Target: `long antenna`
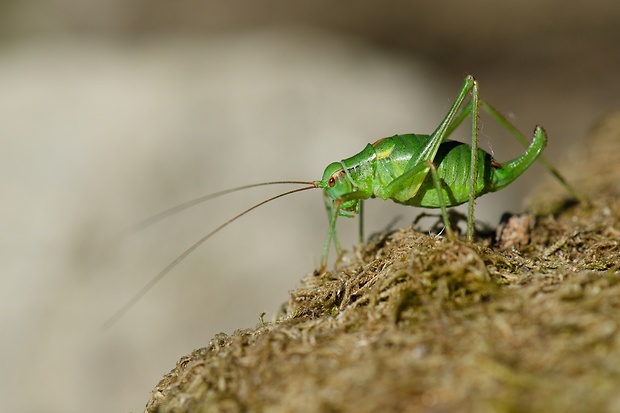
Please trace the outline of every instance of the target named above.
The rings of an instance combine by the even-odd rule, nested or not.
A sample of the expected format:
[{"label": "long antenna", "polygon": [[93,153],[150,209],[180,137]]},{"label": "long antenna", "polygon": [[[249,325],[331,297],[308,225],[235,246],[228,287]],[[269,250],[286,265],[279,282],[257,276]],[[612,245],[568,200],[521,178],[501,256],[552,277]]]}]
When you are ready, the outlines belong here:
[{"label": "long antenna", "polygon": [[125,235],[141,230],[176,213],[206,201],[231,193],[261,186],[285,184],[299,184],[310,185],[314,183],[306,181],[269,181],[271,182],[266,182],[241,186],[232,188],[203,196],[190,200],[160,212],[133,225],[124,231]]},{"label": "long antenna", "polygon": [[[103,324],[103,328],[106,329],[110,327],[114,324],[142,298],[150,289],[168,273],[179,263],[198,247],[222,229],[249,212],[267,203],[282,197],[295,193],[311,189],[319,188],[315,182],[299,182],[310,186],[299,188],[279,194],[263,201],[247,209],[228,220],[201,238],[176,258],[154,277],[122,307]],[[241,189],[256,186],[265,185],[263,184],[256,184],[235,188],[218,193],[219,195]],[[294,183],[291,181],[285,181],[282,183]],[[207,196],[211,198],[217,194]]]}]

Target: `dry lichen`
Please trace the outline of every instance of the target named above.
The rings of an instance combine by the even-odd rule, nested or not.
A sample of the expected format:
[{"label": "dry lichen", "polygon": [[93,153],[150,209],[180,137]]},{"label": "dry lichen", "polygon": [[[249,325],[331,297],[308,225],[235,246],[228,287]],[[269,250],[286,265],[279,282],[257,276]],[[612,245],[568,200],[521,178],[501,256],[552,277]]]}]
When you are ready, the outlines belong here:
[{"label": "dry lichen", "polygon": [[560,191],[545,189],[531,205],[537,216],[527,214],[510,224],[508,237],[500,236],[497,242],[482,240],[475,245],[448,241],[406,229],[381,235],[363,250],[349,255],[348,264],[319,277],[307,275],[274,323],[262,323],[255,329],[217,335],[208,346],[182,358],[157,386],[146,408],[150,412],[269,412],[512,411],[551,412],[620,411],[620,248],[620,165],[614,158],[620,151],[620,112],[606,120],[589,140],[590,154],[579,163],[589,166],[588,171],[568,178],[592,199],[592,205],[569,205]]}]

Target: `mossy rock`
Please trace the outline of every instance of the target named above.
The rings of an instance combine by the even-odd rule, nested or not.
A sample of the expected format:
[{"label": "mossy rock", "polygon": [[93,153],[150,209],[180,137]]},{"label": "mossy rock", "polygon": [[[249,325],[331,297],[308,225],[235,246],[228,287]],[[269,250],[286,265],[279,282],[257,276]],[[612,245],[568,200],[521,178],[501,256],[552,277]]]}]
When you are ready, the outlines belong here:
[{"label": "mossy rock", "polygon": [[154,389],[147,412],[451,412],[620,412],[620,161],[620,111],[606,118],[587,140],[588,146],[569,165],[567,179],[586,195],[591,203],[574,203],[560,185],[551,183],[531,197],[530,212],[504,220],[495,237],[479,239],[474,245],[417,232],[410,228],[376,235],[363,249],[349,252],[337,268],[321,276],[307,275],[274,322],[262,322],[254,329],[237,331],[231,335],[219,334],[206,346],[181,359]]}]

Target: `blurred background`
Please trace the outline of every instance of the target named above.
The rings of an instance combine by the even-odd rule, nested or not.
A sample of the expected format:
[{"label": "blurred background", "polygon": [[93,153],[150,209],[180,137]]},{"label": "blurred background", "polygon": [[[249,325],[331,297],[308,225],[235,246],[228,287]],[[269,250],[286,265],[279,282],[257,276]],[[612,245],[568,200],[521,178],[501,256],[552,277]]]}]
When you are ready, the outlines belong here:
[{"label": "blurred background", "polygon": [[[397,133],[430,133],[444,116],[467,73],[478,77],[483,98],[496,106],[529,136],[538,123],[549,133],[548,157],[556,161],[569,146],[582,145],[586,130],[601,116],[620,105],[620,3],[615,1],[586,2],[566,0],[503,2],[487,0],[429,2],[392,0],[343,2],[238,1],[0,0],[0,330],[0,398],[3,412],[141,412],[152,388],[180,357],[207,344],[216,333],[255,326],[264,310],[269,321],[302,277],[317,267],[327,226],[321,192],[313,190],[268,204],[228,227],[182,262],[127,314],[108,330],[101,325],[149,280],[192,243],[236,213],[288,187],[255,189],[229,196],[182,213],[136,233],[125,234],[125,229],[157,212],[197,196],[239,185],[278,179],[319,180],[326,165],[359,152],[368,142]],[[504,211],[519,212],[523,198],[547,173],[537,165],[508,190],[478,199],[476,217],[494,225]],[[409,226],[419,210],[371,200],[366,221],[369,233],[400,217],[397,226]],[[482,119],[481,145],[502,161],[518,155],[523,150],[487,118]],[[339,220],[344,246],[354,245],[355,220]],[[468,140],[466,131],[456,138]]]}]

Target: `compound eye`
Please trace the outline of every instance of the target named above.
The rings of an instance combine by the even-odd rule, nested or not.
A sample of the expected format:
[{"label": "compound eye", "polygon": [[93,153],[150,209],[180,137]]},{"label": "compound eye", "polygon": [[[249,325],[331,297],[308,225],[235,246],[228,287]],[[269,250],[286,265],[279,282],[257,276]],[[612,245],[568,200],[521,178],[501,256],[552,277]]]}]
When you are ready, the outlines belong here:
[{"label": "compound eye", "polygon": [[328,186],[330,187],[334,187],[336,181],[334,177],[333,176],[329,178],[328,182]]}]

